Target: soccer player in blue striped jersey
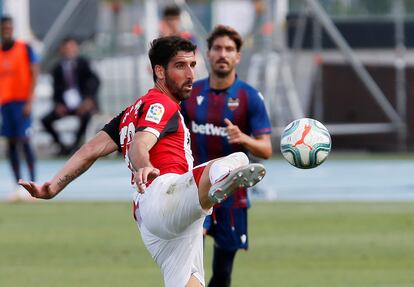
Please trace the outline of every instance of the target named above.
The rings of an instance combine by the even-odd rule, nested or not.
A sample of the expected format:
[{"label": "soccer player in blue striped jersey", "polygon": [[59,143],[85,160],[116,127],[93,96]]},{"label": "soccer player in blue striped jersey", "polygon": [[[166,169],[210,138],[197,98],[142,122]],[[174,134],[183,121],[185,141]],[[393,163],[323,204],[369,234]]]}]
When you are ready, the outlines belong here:
[{"label": "soccer player in blue striped jersey", "polygon": [[[207,40],[208,48],[207,55],[211,68],[211,72],[208,78],[200,80],[194,83],[191,97],[186,101],[182,101],[182,113],[190,131],[192,148],[195,164],[198,164],[239,151],[247,152],[257,157],[267,159],[272,155],[271,137],[271,126],[262,96],[257,90],[238,78],[236,69],[241,57],[242,37],[231,27],[219,25],[212,32]],[[247,224],[247,210],[250,205],[247,190],[243,189],[214,207],[212,215],[207,218],[204,224],[206,233],[214,238],[213,273],[208,286],[230,286],[233,263],[237,249],[248,249]]]}]

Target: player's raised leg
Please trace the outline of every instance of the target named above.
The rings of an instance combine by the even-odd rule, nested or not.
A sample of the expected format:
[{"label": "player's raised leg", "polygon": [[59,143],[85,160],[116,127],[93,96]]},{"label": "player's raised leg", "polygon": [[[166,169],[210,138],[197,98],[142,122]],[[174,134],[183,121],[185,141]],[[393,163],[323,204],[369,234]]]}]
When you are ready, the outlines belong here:
[{"label": "player's raised leg", "polygon": [[222,158],[209,162],[206,166],[201,176],[199,184],[199,195],[200,203],[203,209],[209,209],[215,204],[220,202],[229,196],[240,187],[249,187],[253,186],[262,180],[266,172],[264,166],[260,164],[250,164],[247,156],[241,152],[236,152]]}]

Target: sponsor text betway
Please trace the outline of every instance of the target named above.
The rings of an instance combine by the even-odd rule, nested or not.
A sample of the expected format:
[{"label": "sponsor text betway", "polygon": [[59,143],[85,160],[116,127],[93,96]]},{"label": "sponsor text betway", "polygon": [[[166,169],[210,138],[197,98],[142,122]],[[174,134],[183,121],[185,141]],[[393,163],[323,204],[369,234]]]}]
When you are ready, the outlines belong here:
[{"label": "sponsor text betway", "polygon": [[198,134],[210,135],[215,136],[220,136],[225,137],[227,136],[226,127],[224,127],[216,126],[210,123],[200,124],[198,124],[193,121],[191,123],[191,128],[193,133]]}]

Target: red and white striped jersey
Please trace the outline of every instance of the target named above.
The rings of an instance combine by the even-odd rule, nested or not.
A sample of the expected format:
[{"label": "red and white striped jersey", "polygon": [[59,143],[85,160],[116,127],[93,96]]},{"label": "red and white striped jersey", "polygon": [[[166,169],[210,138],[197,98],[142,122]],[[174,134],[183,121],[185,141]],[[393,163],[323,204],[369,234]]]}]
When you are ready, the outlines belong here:
[{"label": "red and white striped jersey", "polygon": [[149,153],[151,162],[154,167],[159,169],[161,174],[171,173],[182,174],[187,172],[193,168],[193,159],[191,150],[190,135],[189,131],[185,125],[184,120],[180,112],[180,105],[175,102],[165,94],[156,89],[150,89],[147,94],[141,97],[132,105],[125,110],[122,116],[119,127],[120,141],[122,151],[129,168],[132,170],[128,155],[129,148],[135,132],[140,131],[150,132],[158,138],[158,142],[152,147]]}]

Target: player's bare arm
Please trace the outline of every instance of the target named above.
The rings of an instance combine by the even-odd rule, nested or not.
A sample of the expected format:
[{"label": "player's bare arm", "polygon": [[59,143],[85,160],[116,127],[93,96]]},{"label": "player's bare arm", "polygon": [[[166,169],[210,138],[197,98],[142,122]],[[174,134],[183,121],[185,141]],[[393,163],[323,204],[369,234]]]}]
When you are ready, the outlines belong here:
[{"label": "player's bare arm", "polygon": [[25,188],[33,197],[44,199],[50,199],[54,197],[71,182],[82,174],[99,158],[107,155],[117,150],[118,148],[116,144],[106,132],[100,131],[96,136],[82,146],[68,161],[64,166],[50,181],[46,182],[42,185],[39,185],[34,182],[29,182],[21,180],[18,183]]},{"label": "player's bare arm", "polygon": [[233,124],[229,119],[224,119],[225,123],[227,127],[228,140],[230,144],[241,144],[250,152],[255,156],[265,159],[268,159],[272,154],[272,150],[271,139],[269,134],[265,134],[254,137],[252,137],[240,131],[239,127]]},{"label": "player's bare arm", "polygon": [[132,166],[134,170],[134,179],[140,193],[144,192],[147,181],[156,177],[160,174],[160,171],[151,164],[150,159],[149,152],[153,146],[157,143],[157,138],[153,133],[143,131],[135,133],[134,137],[131,143],[128,153],[128,157]]}]

